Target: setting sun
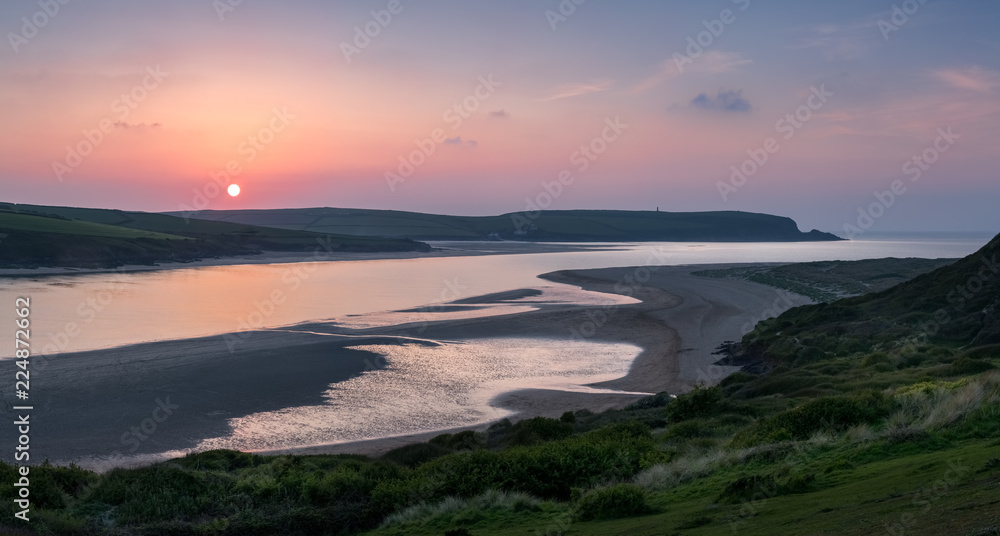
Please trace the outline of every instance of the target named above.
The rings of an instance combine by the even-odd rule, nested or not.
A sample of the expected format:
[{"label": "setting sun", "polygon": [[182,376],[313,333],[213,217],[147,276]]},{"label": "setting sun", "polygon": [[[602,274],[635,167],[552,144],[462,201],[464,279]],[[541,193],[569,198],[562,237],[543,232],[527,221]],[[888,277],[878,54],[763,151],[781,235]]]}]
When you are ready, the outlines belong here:
[{"label": "setting sun", "polygon": [[240,186],[236,184],[231,184],[228,188],[228,193],[231,197],[235,197],[239,195],[241,190]]}]

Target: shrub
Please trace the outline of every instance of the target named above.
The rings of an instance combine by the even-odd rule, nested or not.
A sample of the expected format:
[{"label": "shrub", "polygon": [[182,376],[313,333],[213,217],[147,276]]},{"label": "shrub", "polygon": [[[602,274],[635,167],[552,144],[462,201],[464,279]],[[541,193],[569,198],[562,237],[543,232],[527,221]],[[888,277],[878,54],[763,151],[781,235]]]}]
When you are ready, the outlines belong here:
[{"label": "shrub", "polygon": [[626,411],[631,411],[656,408],[666,406],[674,400],[673,396],[666,392],[659,392],[657,394],[640,399],[630,404],[623,409]]},{"label": "shrub", "polygon": [[260,456],[237,451],[220,449],[193,454],[189,454],[172,462],[179,466],[190,469],[206,471],[213,471],[230,472],[235,470],[263,464],[266,460]]},{"label": "shrub", "polygon": [[711,434],[710,430],[706,429],[703,421],[697,420],[693,420],[670,425],[663,437],[666,439],[687,439],[707,436]]},{"label": "shrub", "polygon": [[599,488],[586,493],[580,500],[577,506],[577,514],[581,520],[606,519],[616,519],[641,515],[649,513],[653,511],[648,502],[646,493],[644,489],[634,484],[617,484],[612,486]]},{"label": "shrub", "polygon": [[[624,423],[540,445],[512,447],[499,452],[482,450],[448,455],[423,465],[416,471],[417,481],[428,483],[422,491],[424,498],[442,499],[447,496],[471,497],[491,489],[527,493],[539,497],[567,500],[573,487],[587,487],[602,481],[630,478],[641,469],[643,457],[654,451],[649,429],[636,423]],[[410,492],[396,491],[405,495]]]},{"label": "shrub", "polygon": [[529,445],[566,438],[573,434],[574,428],[572,424],[559,420],[542,417],[537,417],[520,421],[513,425],[508,441],[509,445]]},{"label": "shrub", "polygon": [[706,388],[698,384],[691,392],[678,396],[674,401],[667,405],[666,413],[669,420],[673,422],[678,422],[702,416],[710,415],[719,411],[723,406],[723,394],[721,388],[717,387]]},{"label": "shrub", "polygon": [[381,456],[382,460],[389,461],[407,467],[414,468],[427,462],[451,453],[452,451],[442,446],[431,443],[418,443],[397,448],[390,451]]},{"label": "shrub", "polygon": [[467,430],[454,434],[442,434],[432,438],[429,442],[430,444],[454,451],[455,450],[473,450],[485,447],[485,441],[482,435],[472,430]]},{"label": "shrub", "polygon": [[893,407],[892,402],[879,393],[864,393],[846,396],[827,397],[811,400],[799,406],[755,423],[734,435],[730,443],[733,447],[744,447],[785,440],[805,440],[818,431],[839,432],[860,424],[871,424],[887,416]]}]

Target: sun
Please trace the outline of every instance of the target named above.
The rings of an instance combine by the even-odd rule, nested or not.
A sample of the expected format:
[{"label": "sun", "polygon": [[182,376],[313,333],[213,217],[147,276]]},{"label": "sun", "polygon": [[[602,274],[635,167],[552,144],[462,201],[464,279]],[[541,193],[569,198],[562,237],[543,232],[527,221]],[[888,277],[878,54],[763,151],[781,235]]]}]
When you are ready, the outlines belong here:
[{"label": "sun", "polygon": [[241,191],[240,185],[236,184],[231,184],[228,188],[228,193],[231,197],[235,197],[239,195]]}]

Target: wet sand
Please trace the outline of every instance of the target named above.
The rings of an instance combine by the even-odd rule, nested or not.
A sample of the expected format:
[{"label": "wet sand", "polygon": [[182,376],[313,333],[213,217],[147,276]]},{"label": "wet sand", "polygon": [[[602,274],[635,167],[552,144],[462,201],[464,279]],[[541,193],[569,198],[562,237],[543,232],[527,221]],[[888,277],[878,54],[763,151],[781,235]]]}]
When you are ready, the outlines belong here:
[{"label": "wet sand", "polygon": [[[300,325],[290,329],[151,343],[108,350],[52,356],[36,364],[37,388],[33,392],[32,450],[56,462],[87,455],[117,457],[191,449],[203,439],[227,434],[229,418],[303,405],[321,404],[328,386],[378,367],[377,355],[347,347],[362,344],[399,344],[509,337],[586,340],[634,344],[642,348],[626,376],[593,387],[633,392],[595,394],[544,389],[519,389],[493,397],[491,405],[515,412],[515,417],[556,416],[568,410],[589,409],[593,411],[622,407],[642,396],[634,393],[684,392],[699,381],[713,384],[732,369],[713,366],[713,351],[722,341],[738,339],[747,324],[795,305],[809,303],[809,299],[750,282],[702,278],[689,274],[700,267],[625,268],[555,272],[541,277],[590,290],[628,295],[642,301],[634,304],[594,306],[543,303],[534,311],[495,316],[351,330],[328,323]],[[377,454],[408,443],[429,439],[441,430],[408,436],[275,451],[270,453],[343,453]],[[513,302],[536,294],[531,288],[462,300],[461,307]]]},{"label": "wet sand", "polygon": [[[758,321],[779,314],[791,307],[813,303],[809,298],[750,282],[698,277],[690,272],[738,265],[700,265],[671,267],[635,267],[553,272],[539,276],[550,281],[574,285],[588,290],[621,294],[640,299],[639,304],[581,308],[565,310],[552,309],[497,318],[454,322],[429,328],[425,333],[430,337],[461,331],[465,337],[514,335],[555,336],[577,336],[597,341],[635,343],[643,349],[624,378],[592,385],[597,388],[654,393],[665,391],[675,394],[686,392],[699,383],[713,385],[739,368],[713,365],[721,356],[713,354],[722,342],[738,339]],[[632,394],[597,394],[537,389],[521,389],[496,396],[490,404],[516,412],[511,421],[539,416],[558,417],[564,412],[585,409],[596,412],[621,408],[643,396]],[[428,440],[436,435],[468,429],[483,430],[488,424],[389,438],[324,446],[269,451],[268,454],[330,454],[351,453],[375,456],[405,445]],[[474,298],[464,303],[478,303]]]}]

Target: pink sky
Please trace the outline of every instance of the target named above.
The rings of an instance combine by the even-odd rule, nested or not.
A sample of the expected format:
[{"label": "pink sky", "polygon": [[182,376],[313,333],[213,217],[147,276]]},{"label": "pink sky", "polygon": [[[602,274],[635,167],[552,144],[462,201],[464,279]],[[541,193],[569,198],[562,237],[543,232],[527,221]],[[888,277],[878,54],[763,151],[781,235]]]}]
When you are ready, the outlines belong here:
[{"label": "pink sky", "polygon": [[[402,10],[349,62],[342,49],[387,1],[337,8],[318,2],[246,2],[219,17],[209,1],[164,6],[154,2],[67,4],[30,39],[0,52],[0,96],[7,128],[0,131],[0,197],[3,201],[165,211],[192,204],[218,171],[235,162],[243,195],[208,199],[213,209],[344,206],[487,215],[521,210],[566,168],[576,177],[552,203],[551,209],[594,208],[757,211],[792,216],[804,227],[837,232],[894,180],[906,179],[911,187],[879,224],[881,230],[998,230],[997,141],[1000,137],[1000,45],[991,37],[998,10],[992,3],[931,3],[923,6],[886,39],[878,23],[893,17],[859,1],[810,10],[786,1],[782,6],[724,2],[671,7],[657,2],[585,3],[553,29],[547,10],[558,10],[558,2],[516,2],[490,6],[445,2],[428,5],[402,1]],[[902,165],[931,146],[944,126],[960,135],[918,181],[909,182]],[[679,73],[674,60],[724,8],[736,19]],[[718,185],[771,137],[780,145],[752,177],[724,197]],[[390,188],[385,177],[438,129],[444,138],[405,181]],[[785,115],[808,103],[812,87],[832,93],[787,140],[777,126]],[[583,171],[573,152],[601,137],[609,119],[628,125]],[[22,35],[23,21],[39,10],[34,4],[0,6],[5,31]],[[93,152],[77,161],[67,153],[92,146]],[[461,118],[455,105],[473,107]]]}]

